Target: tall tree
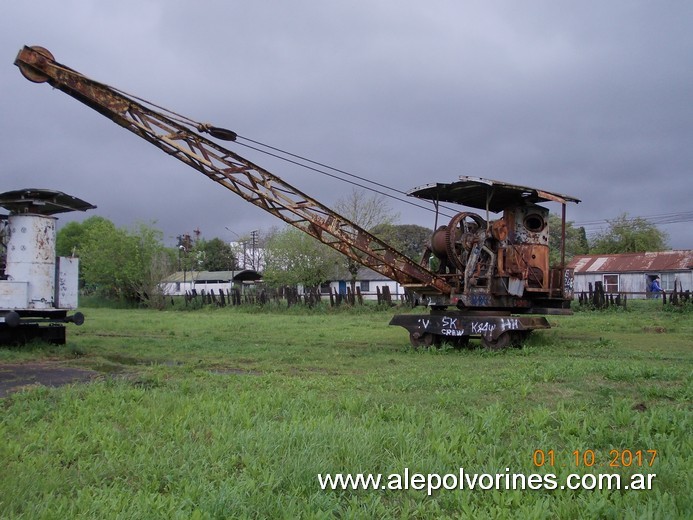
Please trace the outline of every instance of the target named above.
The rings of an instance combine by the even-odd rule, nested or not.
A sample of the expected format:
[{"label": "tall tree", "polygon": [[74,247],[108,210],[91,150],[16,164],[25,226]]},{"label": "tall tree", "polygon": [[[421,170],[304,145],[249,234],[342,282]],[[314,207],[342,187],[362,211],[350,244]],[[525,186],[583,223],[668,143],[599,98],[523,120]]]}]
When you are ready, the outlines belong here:
[{"label": "tall tree", "polygon": [[[371,230],[377,226],[393,225],[399,217],[390,207],[386,199],[382,195],[376,194],[369,196],[365,191],[354,189],[349,193],[337,201],[334,208],[336,212],[362,228],[366,230]],[[350,258],[342,256],[341,261],[343,265],[350,274],[352,291],[354,291],[357,274],[361,264]]]},{"label": "tall tree", "polygon": [[162,232],[144,224],[140,224],[132,230],[117,227],[107,219],[90,222],[83,236],[79,250],[85,283],[96,287],[104,294],[131,302],[139,302],[155,307],[160,306],[163,296],[159,285],[165,276],[172,272],[174,263],[173,252],[162,245]]},{"label": "tall tree", "polygon": [[288,226],[281,230],[275,230],[270,232],[265,244],[265,268],[263,272],[263,278],[269,284],[275,286],[293,285],[301,284],[307,287],[316,287],[333,277],[337,263],[337,254],[330,248],[309,235],[295,228]]},{"label": "tall tree", "polygon": [[235,256],[230,245],[219,238],[214,238],[210,240],[200,240],[196,245],[197,250],[202,252],[202,269],[210,271],[215,271],[234,270],[238,268]]},{"label": "tall tree", "polygon": [[86,236],[92,227],[98,226],[111,222],[100,216],[92,216],[81,222],[74,221],[67,223],[58,230],[56,238],[56,254],[59,256],[79,256],[79,252],[83,245]]},{"label": "tall tree", "polygon": [[607,221],[609,225],[607,230],[598,234],[591,240],[590,251],[596,254],[609,254],[662,251],[667,249],[668,236],[665,232],[660,230],[652,223],[640,217],[630,218],[626,212],[615,219]]},{"label": "tall tree", "polygon": [[391,224],[381,224],[373,227],[370,231],[379,238],[413,260],[418,261],[422,256],[427,246],[429,246],[432,234],[431,229],[414,224],[405,224],[401,225]]}]

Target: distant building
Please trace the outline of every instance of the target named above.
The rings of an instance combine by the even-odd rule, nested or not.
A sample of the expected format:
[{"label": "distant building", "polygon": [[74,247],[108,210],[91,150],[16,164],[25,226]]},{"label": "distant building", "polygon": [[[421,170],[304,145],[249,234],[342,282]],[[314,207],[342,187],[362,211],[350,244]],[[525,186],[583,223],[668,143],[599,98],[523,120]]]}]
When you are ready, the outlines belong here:
[{"label": "distant building", "polygon": [[574,290],[576,298],[582,292],[588,292],[590,282],[595,288],[595,282],[602,282],[606,293],[628,293],[628,297],[643,298],[648,297],[650,284],[658,276],[662,289],[668,293],[673,292],[675,282],[678,288],[684,291],[693,289],[693,250],[674,250],[672,251],[600,255],[579,255],[574,257],[568,266],[575,271]]},{"label": "distant building", "polygon": [[[360,290],[363,300],[377,300],[378,290],[383,294],[385,285],[388,287],[393,301],[401,299],[404,295],[404,288],[398,283],[390,279],[385,276],[365,267],[361,267],[358,271],[355,283],[355,288]],[[320,288],[320,292],[324,295],[335,294],[347,295],[348,291],[351,287],[351,279],[345,270],[343,272],[336,274],[333,280],[323,283]],[[305,293],[305,287],[299,283],[298,288],[299,295]]]},{"label": "distant building", "polygon": [[[385,276],[365,267],[359,268],[356,278],[355,286],[359,289],[364,300],[377,300],[378,288],[382,294],[386,285],[388,287],[393,300],[399,300],[404,294],[404,289],[399,283]],[[334,293],[347,294],[347,289],[351,287],[351,279],[341,273],[340,278],[326,283],[321,286],[321,293],[325,294],[329,294],[330,290]]]},{"label": "distant building", "polygon": [[212,289],[216,294],[221,290],[227,291],[236,286],[236,287],[254,283],[260,280],[263,277],[256,271],[247,269],[236,271],[181,271],[174,273],[165,279],[162,283],[164,294],[171,296],[182,295],[195,291],[199,293],[204,290],[208,295]]}]

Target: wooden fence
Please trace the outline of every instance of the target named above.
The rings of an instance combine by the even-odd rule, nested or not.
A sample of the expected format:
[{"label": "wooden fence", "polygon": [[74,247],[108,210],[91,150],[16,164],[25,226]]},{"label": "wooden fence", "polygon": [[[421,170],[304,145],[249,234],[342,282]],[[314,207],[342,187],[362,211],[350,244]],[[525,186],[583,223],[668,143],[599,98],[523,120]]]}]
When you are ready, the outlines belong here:
[{"label": "wooden fence", "polygon": [[[340,293],[330,287],[330,293],[321,293],[320,288],[312,288],[301,293],[294,287],[284,287],[282,288],[260,288],[256,290],[241,292],[239,288],[212,290],[186,291],[184,298],[186,304],[194,303],[204,305],[229,306],[242,305],[265,305],[271,303],[278,304],[285,301],[289,307],[296,305],[304,305],[311,307],[329,300],[330,306],[351,305],[363,305],[365,297],[358,286],[353,292],[348,286],[346,293]],[[400,302],[391,293],[389,286],[385,285],[381,287],[376,287],[376,298],[378,304],[391,306],[401,302],[414,306],[417,300],[413,292],[405,290],[405,295],[400,296]]]},{"label": "wooden fence", "polygon": [[620,306],[626,309],[628,297],[636,295],[640,296],[645,295],[649,298],[658,298],[661,296],[663,305],[671,305],[678,306],[691,301],[691,290],[683,291],[682,286],[675,285],[674,291],[669,292],[663,291],[659,293],[626,292],[610,293],[606,293],[602,282],[596,281],[593,289],[591,281],[588,285],[588,291],[579,293],[578,296],[578,301],[581,306],[588,306],[597,309],[602,309],[615,306]]}]

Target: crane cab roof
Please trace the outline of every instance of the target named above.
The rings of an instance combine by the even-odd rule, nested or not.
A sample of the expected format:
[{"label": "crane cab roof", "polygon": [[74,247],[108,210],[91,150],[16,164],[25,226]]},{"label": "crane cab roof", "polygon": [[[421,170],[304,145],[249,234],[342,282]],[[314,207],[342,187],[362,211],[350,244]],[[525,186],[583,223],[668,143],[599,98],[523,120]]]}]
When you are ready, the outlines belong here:
[{"label": "crane cab roof", "polygon": [[409,196],[430,200],[436,202],[445,202],[454,203],[469,207],[488,210],[497,213],[512,206],[551,201],[563,204],[569,202],[580,203],[579,199],[570,196],[528,187],[510,184],[503,182],[475,177],[460,176],[458,181],[451,183],[438,183],[425,185],[417,187],[408,192]]},{"label": "crane cab roof", "polygon": [[44,215],[52,215],[65,212],[74,211],[86,211],[97,207],[76,197],[68,195],[62,192],[58,191],[43,189],[22,189],[0,193],[0,206],[5,208],[15,214],[30,213]]}]

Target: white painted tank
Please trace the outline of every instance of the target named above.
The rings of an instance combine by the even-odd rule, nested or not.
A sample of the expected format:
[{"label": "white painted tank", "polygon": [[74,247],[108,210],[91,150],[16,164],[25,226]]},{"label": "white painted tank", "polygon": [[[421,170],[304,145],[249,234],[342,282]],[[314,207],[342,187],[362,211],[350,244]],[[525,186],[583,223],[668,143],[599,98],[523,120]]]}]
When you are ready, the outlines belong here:
[{"label": "white painted tank", "polygon": [[28,309],[48,309],[54,307],[55,283],[55,263],[56,219],[50,216],[31,214],[16,214],[8,216],[8,225],[10,234],[7,246],[6,271],[9,280],[23,282],[28,280]]}]

